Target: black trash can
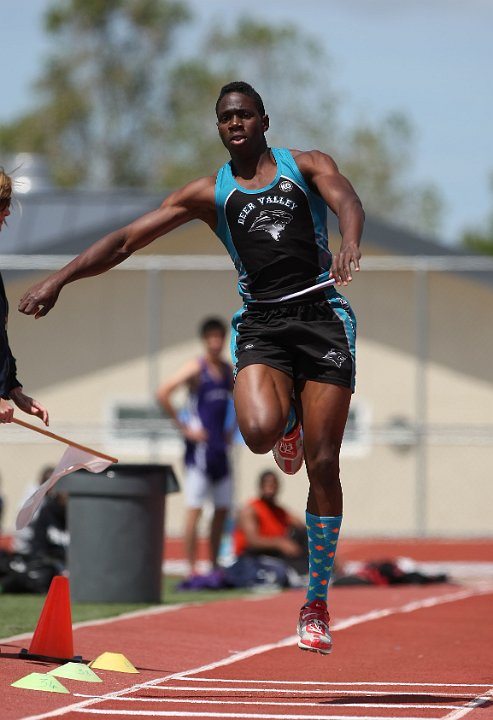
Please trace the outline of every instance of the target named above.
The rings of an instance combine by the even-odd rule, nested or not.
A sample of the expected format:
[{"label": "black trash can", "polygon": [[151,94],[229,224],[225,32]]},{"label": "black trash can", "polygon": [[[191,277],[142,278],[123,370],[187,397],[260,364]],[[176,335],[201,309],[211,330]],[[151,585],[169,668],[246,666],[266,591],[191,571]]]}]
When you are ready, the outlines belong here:
[{"label": "black trash can", "polygon": [[167,465],[116,464],[102,473],[94,474],[84,470],[77,471],[59,481],[59,489],[68,493],[68,527],[70,534],[68,562],[72,600],[82,602],[119,603],[160,603],[161,589],[165,504],[166,494],[180,491],[173,468]]}]

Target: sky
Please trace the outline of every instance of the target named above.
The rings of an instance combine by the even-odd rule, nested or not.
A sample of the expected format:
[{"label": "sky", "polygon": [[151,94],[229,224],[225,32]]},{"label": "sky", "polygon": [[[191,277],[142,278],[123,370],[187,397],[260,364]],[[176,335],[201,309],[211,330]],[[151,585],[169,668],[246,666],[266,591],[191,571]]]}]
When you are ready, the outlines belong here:
[{"label": "sky", "polygon": [[[408,174],[413,183],[433,183],[440,192],[446,205],[441,240],[454,244],[464,227],[484,226],[488,215],[493,209],[493,196],[489,188],[489,175],[493,170],[493,143],[491,138],[493,45],[491,31],[493,24],[493,0],[250,0],[246,3],[235,0],[187,0],[202,25],[214,20],[223,25],[246,15],[256,20],[276,24],[291,22],[321,42],[332,61],[330,86],[343,98],[343,117],[349,122],[364,118],[377,122],[393,111],[403,111],[414,126],[414,160]],[[17,0],[3,13],[2,42],[4,63],[2,97],[0,104],[0,123],[9,121],[32,106],[32,85],[50,48],[50,42],[43,30],[41,19],[51,0]],[[289,58],[285,70],[289,72]]]}]

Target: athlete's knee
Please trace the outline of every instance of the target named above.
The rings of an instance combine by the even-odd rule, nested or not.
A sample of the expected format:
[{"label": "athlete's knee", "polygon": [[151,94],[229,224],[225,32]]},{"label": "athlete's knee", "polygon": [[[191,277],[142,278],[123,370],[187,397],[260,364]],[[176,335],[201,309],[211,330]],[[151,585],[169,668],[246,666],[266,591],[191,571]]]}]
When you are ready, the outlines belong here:
[{"label": "athlete's knee", "polygon": [[339,447],[331,442],[318,447],[314,450],[310,451],[305,448],[305,461],[310,479],[320,482],[324,484],[339,478]]},{"label": "athlete's knee", "polygon": [[245,442],[251,451],[256,454],[265,454],[271,450],[278,438],[279,433],[277,429],[270,428],[253,420],[240,424],[240,430]]}]

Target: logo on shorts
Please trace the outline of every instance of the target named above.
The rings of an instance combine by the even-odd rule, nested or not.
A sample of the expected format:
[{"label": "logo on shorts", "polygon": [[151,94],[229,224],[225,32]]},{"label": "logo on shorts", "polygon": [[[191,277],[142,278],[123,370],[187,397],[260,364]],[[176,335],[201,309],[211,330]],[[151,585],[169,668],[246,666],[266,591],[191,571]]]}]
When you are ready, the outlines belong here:
[{"label": "logo on shorts", "polygon": [[254,348],[254,344],[248,344],[244,346],[244,350],[249,350]]},{"label": "logo on shorts", "polygon": [[284,180],[280,183],[279,188],[284,192],[290,192],[293,188],[293,186],[291,182],[287,180]]},{"label": "logo on shorts", "polygon": [[340,351],[332,349],[322,358],[327,360],[339,368],[340,368],[347,358],[346,354]]}]

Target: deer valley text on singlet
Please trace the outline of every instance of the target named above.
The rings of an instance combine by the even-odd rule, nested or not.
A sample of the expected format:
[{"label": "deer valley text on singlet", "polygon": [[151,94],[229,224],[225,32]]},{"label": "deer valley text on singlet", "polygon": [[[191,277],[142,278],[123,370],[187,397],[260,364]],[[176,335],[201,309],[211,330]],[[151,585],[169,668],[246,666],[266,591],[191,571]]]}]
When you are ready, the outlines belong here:
[{"label": "deer valley text on singlet", "polygon": [[239,273],[238,288],[245,300],[256,300],[269,299],[316,285],[328,279],[331,262],[331,254],[328,247],[327,222],[327,207],[325,201],[309,188],[289,150],[284,148],[271,148],[277,167],[277,173],[272,183],[264,188],[252,190],[241,187],[233,176],[230,162],[226,163],[218,172],[216,183],[216,206],[218,214],[216,233],[227,249]]}]

